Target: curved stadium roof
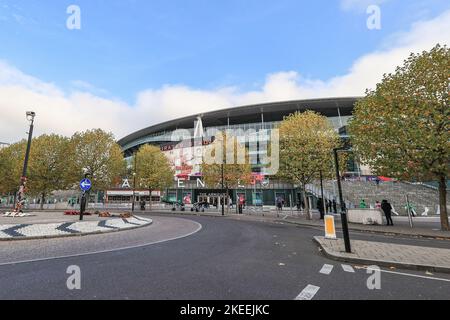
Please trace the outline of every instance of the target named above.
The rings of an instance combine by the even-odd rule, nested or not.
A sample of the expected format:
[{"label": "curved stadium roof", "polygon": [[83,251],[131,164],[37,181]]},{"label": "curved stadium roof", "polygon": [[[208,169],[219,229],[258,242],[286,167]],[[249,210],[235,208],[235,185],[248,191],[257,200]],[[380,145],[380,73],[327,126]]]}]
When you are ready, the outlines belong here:
[{"label": "curved stadium roof", "polygon": [[160,132],[166,132],[178,129],[192,129],[195,121],[199,115],[202,118],[204,128],[219,126],[224,126],[228,124],[232,125],[236,124],[253,123],[261,122],[261,113],[265,122],[281,121],[286,116],[297,111],[314,110],[328,117],[347,116],[351,115],[355,103],[360,97],[344,97],[342,98],[326,98],[318,99],[298,100],[260,104],[230,108],[193,115],[165,122],[151,126],[135,132],[119,140],[118,144],[125,150],[139,145],[139,141],[148,136],[156,134]]}]

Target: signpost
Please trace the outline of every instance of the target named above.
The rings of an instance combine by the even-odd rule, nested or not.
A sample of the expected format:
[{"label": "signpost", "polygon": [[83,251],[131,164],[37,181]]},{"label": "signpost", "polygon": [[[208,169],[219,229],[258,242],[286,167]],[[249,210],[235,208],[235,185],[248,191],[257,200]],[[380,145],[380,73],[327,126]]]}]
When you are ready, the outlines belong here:
[{"label": "signpost", "polygon": [[89,190],[91,189],[92,185],[91,181],[87,178],[84,178],[84,179],[80,181],[80,188],[82,191],[82,195],[80,203],[80,221],[84,220],[83,219],[83,215],[85,211],[86,207],[86,202],[87,204],[86,198],[86,194],[89,194]]}]

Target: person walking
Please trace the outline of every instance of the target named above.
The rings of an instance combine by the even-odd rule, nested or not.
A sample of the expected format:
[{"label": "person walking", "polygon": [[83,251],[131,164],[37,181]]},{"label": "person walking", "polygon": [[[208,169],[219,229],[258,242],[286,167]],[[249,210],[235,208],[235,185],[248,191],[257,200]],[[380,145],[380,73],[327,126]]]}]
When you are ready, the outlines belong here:
[{"label": "person walking", "polygon": [[324,204],[322,198],[318,198],[317,203],[317,207],[320,214],[320,219],[323,220],[324,218]]},{"label": "person walking", "polygon": [[393,224],[392,215],[392,207],[390,203],[386,200],[383,200],[381,205],[381,209],[382,209],[385,215],[387,222],[387,226],[391,225],[391,226],[395,225]]}]

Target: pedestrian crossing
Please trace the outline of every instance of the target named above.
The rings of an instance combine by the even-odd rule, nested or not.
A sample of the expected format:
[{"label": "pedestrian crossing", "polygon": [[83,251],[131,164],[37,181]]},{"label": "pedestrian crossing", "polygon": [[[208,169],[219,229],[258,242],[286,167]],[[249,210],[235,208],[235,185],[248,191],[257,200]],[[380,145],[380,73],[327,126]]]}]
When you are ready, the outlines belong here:
[{"label": "pedestrian crossing", "polygon": [[[316,296],[320,289],[320,287],[312,284],[308,284],[300,293],[294,300],[312,300]],[[334,269],[334,265],[328,264],[324,264],[320,270],[319,273],[323,275],[330,275],[333,271],[335,268]],[[349,273],[355,273],[355,269],[350,265],[346,264],[341,264],[341,267],[344,272]]]}]

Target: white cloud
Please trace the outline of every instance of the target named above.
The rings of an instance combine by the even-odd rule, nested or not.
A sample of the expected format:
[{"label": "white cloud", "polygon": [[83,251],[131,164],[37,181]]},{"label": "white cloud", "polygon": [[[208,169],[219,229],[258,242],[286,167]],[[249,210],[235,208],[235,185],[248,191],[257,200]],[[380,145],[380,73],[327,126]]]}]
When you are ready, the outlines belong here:
[{"label": "white cloud", "polygon": [[243,92],[235,87],[226,87],[213,90],[199,90],[184,86],[167,85],[157,89],[148,89],[137,94],[136,101],[133,105],[117,100],[102,98],[92,92],[93,86],[86,82],[77,81],[72,84],[78,88],[74,92],[65,93],[54,84],[45,82],[28,75],[4,62],[0,62],[0,141],[12,142],[24,137],[26,129],[25,111],[32,109],[37,113],[36,134],[55,132],[66,135],[89,128],[100,128],[113,132],[118,139],[129,133],[153,124],[180,117],[233,106],[284,100],[326,97],[363,95],[366,88],[373,88],[381,79],[383,73],[391,72],[412,52],[428,50],[437,43],[450,44],[450,34],[445,30],[450,30],[450,10],[435,19],[414,24],[408,32],[391,35],[380,50],[365,55],[356,60],[346,74],[325,80],[305,78],[297,71],[276,72],[267,76],[264,84],[258,90]]}]

